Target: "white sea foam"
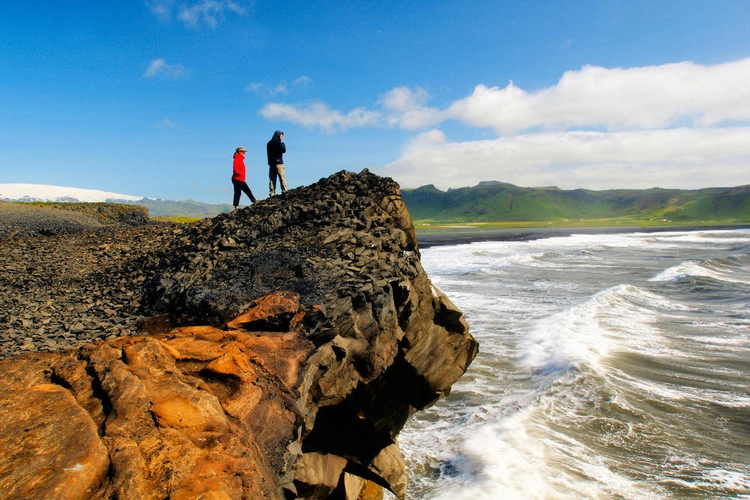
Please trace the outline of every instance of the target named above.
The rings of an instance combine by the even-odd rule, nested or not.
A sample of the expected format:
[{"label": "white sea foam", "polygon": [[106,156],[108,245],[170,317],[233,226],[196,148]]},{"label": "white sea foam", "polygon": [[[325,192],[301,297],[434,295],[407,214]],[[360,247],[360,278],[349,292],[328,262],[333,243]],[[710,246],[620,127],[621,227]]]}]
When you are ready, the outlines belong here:
[{"label": "white sea foam", "polygon": [[655,241],[662,243],[678,244],[683,247],[686,244],[696,244],[700,245],[705,244],[725,243],[733,244],[737,243],[741,244],[745,244],[750,236],[750,229],[738,229],[736,230],[696,231],[661,233],[654,236]]},{"label": "white sea foam", "polygon": [[501,416],[496,420],[488,420],[446,441],[458,441],[454,454],[446,451],[445,444],[449,428],[434,426],[428,429],[432,436],[430,468],[439,473],[441,485],[439,490],[428,493],[423,484],[412,485],[412,498],[440,500],[510,499],[587,498],[608,498],[607,491],[616,491],[619,498],[640,499],[660,498],[655,487],[645,487],[611,469],[582,444],[561,433],[550,432],[538,415],[538,410],[533,405],[509,415]]},{"label": "white sea foam", "polygon": [[460,475],[454,480],[449,482],[449,488],[440,494],[436,495],[434,499],[465,499],[528,498],[529,492],[528,485],[535,485],[535,491],[530,498],[547,498],[552,492],[545,476],[544,449],[542,443],[528,438],[523,413],[494,424],[487,425],[477,430],[462,443],[460,455],[454,459],[456,470]]},{"label": "white sea foam", "polygon": [[678,265],[664,270],[649,280],[654,282],[665,281],[673,281],[689,277],[702,277],[711,278],[718,281],[724,281],[732,283],[750,283],[750,278],[743,279],[730,271],[724,271],[709,267],[703,263],[694,261],[686,261]]},{"label": "white sea foam", "polygon": [[698,276],[700,271],[700,263],[689,261],[688,262],[684,262],[678,265],[664,270],[654,277],[649,280],[654,282],[665,281],[672,281],[691,276]]},{"label": "white sea foam", "polygon": [[731,491],[746,491],[750,492],[750,465],[748,465],[745,471],[730,471],[723,469],[712,469],[705,472],[704,477],[707,485],[715,486],[717,485]]},{"label": "white sea foam", "polygon": [[596,367],[601,359],[614,350],[621,351],[636,350],[641,352],[646,349],[659,356],[668,350],[653,325],[655,311],[680,311],[688,309],[642,288],[625,285],[619,285],[598,293],[586,301],[537,321],[521,343],[524,347],[522,365],[545,373],[569,369],[582,362],[591,367]]},{"label": "white sea foam", "polygon": [[509,263],[522,266],[533,267],[546,267],[550,268],[557,267],[564,267],[564,264],[551,261],[550,258],[560,255],[552,252],[535,252],[537,253],[518,254],[507,258]]},{"label": "white sea foam", "polygon": [[585,307],[575,307],[538,321],[528,335],[524,344],[522,364],[533,370],[547,373],[567,370],[574,367],[576,362],[583,361],[591,365],[596,364],[599,357],[606,354],[608,347],[596,320]]}]

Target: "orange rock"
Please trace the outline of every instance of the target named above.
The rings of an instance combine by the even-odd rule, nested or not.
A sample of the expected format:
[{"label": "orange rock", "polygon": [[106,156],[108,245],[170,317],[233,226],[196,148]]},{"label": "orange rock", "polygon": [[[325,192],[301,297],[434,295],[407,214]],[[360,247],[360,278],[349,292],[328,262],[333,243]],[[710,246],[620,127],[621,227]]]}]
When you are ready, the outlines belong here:
[{"label": "orange rock", "polygon": [[[83,347],[75,354],[39,354],[0,361],[0,374],[8,372],[15,388],[30,387],[0,394],[0,476],[0,497],[86,498],[99,494],[124,498],[281,498],[277,480],[287,444],[293,440],[297,416],[295,408],[300,368],[314,346],[296,333],[260,335],[207,328],[189,327],[158,336],[120,338]],[[70,381],[74,395],[57,385],[32,385],[55,377]],[[100,440],[97,425],[83,407],[91,407],[103,423]],[[90,387],[101,387],[100,393]]]},{"label": "orange rock", "polygon": [[102,488],[109,468],[109,460],[107,450],[97,434],[97,429],[92,419],[77,403],[69,391],[57,385],[35,385],[25,390],[0,392],[0,419],[2,426],[0,443],[0,498],[40,498],[77,499],[91,497]]},{"label": "orange rock", "polygon": [[[290,331],[292,325],[296,325],[299,321],[296,317],[300,311],[299,294],[285,291],[278,291],[255,300],[255,306],[231,321],[227,323],[227,329],[263,330],[265,326],[272,331]],[[252,325],[261,325],[256,328]]]},{"label": "orange rock", "polygon": [[[368,480],[374,478],[402,499],[406,496],[406,469],[394,437],[410,414],[446,395],[476,354],[476,344],[460,311],[421,274],[410,281],[392,281],[367,303],[365,295],[337,299],[331,318],[311,307],[324,329],[316,347],[302,330],[304,315],[297,293],[278,292],[256,299],[252,308],[228,323],[229,331],[207,326],[188,326],[149,336],[117,338],[61,353],[37,353],[0,360],[0,374],[10,389],[0,397],[0,484],[0,496],[27,496],[65,498],[119,497],[124,498],[280,498],[291,493],[312,499],[332,495],[371,499],[382,498],[383,488]],[[47,384],[60,382],[70,389]]]}]

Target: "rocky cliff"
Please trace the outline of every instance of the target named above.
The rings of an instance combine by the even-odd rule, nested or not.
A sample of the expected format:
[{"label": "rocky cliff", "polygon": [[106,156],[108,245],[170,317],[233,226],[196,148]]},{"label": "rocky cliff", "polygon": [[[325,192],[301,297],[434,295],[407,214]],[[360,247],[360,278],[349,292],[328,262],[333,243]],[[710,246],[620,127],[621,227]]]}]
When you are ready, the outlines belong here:
[{"label": "rocky cliff", "polygon": [[[118,307],[84,309],[97,317],[75,348],[60,350],[45,344],[47,352],[40,352],[38,338],[30,337],[29,352],[0,359],[4,390],[0,396],[0,496],[7,498],[380,498],[385,487],[403,499],[406,492],[406,474],[396,438],[409,416],[443,398],[472,361],[478,348],[459,309],[432,284],[422,268],[415,232],[396,183],[365,171],[359,174],[343,172],[231,214],[225,214],[185,227],[134,228],[106,236],[108,260],[99,246],[78,245],[81,260],[98,264],[82,276],[56,281],[86,304],[85,290],[95,290],[97,301],[105,305],[125,294]],[[132,330],[116,329],[118,319],[139,325]],[[12,242],[38,249],[42,242]],[[133,238],[126,252],[123,234]],[[76,309],[64,308],[62,315],[75,315]],[[36,310],[52,307],[47,299]]]}]

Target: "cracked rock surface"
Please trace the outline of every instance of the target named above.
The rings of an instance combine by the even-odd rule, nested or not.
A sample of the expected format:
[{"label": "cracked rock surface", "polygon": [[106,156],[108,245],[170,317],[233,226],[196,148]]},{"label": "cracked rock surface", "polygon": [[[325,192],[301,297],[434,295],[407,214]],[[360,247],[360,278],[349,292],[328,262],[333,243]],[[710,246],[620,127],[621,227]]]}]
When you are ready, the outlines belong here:
[{"label": "cracked rock surface", "polygon": [[[404,499],[408,484],[396,437],[410,415],[443,398],[473,360],[478,347],[460,310],[432,284],[421,266],[414,228],[396,182],[367,172],[343,172],[244,209],[188,225],[156,224],[109,227],[61,235],[13,235],[0,240],[3,263],[10,265],[0,278],[0,324],[3,328],[0,370],[7,390],[0,400],[0,418],[7,423],[0,432],[0,496],[45,496],[67,498],[377,498],[385,487]],[[15,466],[21,457],[33,457],[28,467]]]}]

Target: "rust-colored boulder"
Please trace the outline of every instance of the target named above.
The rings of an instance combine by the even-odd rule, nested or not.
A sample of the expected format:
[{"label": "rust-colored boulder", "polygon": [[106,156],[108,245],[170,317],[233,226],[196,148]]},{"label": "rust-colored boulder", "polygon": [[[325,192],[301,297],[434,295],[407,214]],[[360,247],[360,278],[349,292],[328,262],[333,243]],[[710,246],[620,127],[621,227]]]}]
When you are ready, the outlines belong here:
[{"label": "rust-colored boulder", "polygon": [[[124,337],[83,347],[77,351],[0,360],[0,374],[8,373],[12,386],[0,399],[0,421],[5,422],[0,434],[0,491],[11,497],[68,498],[107,497],[136,498],[280,498],[276,471],[284,467],[285,446],[293,440],[298,413],[295,405],[300,370],[313,345],[296,332],[252,334],[242,331],[225,331],[210,327],[188,327],[153,337]],[[39,376],[71,387],[39,383]],[[15,370],[20,358],[24,370]],[[254,311],[257,317],[264,317],[263,311]]]},{"label": "rust-colored boulder", "polygon": [[106,478],[110,461],[107,450],[98,436],[96,426],[88,413],[79,406],[68,390],[57,385],[43,384],[20,390],[0,391],[0,421],[2,425],[0,438],[0,498],[39,498],[78,499],[91,497],[98,491]]}]

